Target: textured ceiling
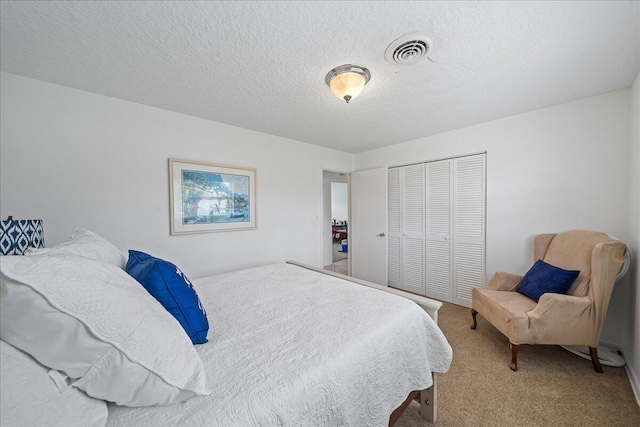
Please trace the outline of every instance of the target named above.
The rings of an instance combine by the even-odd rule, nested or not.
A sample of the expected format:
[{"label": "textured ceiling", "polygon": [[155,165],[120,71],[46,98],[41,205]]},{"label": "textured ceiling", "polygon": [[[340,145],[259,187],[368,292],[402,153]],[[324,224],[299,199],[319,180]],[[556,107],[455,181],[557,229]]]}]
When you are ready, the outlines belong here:
[{"label": "textured ceiling", "polygon": [[[640,10],[638,1],[525,2],[177,2],[1,2],[1,70],[7,72],[315,144],[355,153],[631,86],[640,68]],[[368,67],[373,77],[360,96],[348,104],[334,97],[323,80],[327,71],[346,62]],[[388,64],[383,52],[393,40],[412,31],[430,34],[436,42],[429,59],[406,67]]]}]

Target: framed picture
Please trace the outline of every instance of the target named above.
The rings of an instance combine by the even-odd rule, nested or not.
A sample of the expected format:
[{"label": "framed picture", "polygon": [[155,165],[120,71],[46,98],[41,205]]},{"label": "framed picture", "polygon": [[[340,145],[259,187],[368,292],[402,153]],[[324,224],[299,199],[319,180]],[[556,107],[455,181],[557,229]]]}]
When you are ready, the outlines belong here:
[{"label": "framed picture", "polygon": [[256,207],[256,169],[196,162],[174,159],[169,159],[171,226],[171,235],[195,233],[253,229],[257,228]]}]

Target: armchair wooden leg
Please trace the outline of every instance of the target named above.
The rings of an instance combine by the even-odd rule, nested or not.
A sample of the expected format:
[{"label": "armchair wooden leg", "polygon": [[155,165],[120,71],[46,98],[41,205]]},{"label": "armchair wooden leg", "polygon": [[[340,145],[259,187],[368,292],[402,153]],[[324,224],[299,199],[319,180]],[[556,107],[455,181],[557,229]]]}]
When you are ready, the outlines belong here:
[{"label": "armchair wooden leg", "polygon": [[470,328],[474,330],[477,328],[477,321],[476,317],[478,313],[476,310],[472,309],[471,308],[471,312],[473,320],[473,324]]},{"label": "armchair wooden leg", "polygon": [[592,363],[595,371],[599,373],[603,373],[603,370],[599,360],[597,349],[597,347],[589,347]]},{"label": "armchair wooden leg", "polygon": [[510,343],[511,350],[512,354],[512,358],[511,362],[509,366],[512,371],[517,371],[517,355],[520,348],[520,344],[516,344]]}]

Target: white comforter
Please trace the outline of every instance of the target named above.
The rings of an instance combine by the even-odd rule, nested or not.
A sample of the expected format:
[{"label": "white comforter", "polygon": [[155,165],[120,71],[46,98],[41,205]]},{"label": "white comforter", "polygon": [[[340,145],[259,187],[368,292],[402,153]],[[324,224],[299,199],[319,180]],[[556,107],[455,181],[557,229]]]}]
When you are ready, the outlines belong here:
[{"label": "white comforter", "polygon": [[205,397],[197,397],[166,407],[131,408],[110,405],[107,426],[153,425],[250,426],[386,426],[391,412],[404,401],[410,391],[432,386],[431,371],[442,373],[448,370],[452,357],[452,350],[441,331],[431,318],[413,302],[391,294],[287,264],[276,264],[194,280],[194,285],[207,311],[211,326],[207,344],[196,346],[207,370],[207,383],[213,394]]}]

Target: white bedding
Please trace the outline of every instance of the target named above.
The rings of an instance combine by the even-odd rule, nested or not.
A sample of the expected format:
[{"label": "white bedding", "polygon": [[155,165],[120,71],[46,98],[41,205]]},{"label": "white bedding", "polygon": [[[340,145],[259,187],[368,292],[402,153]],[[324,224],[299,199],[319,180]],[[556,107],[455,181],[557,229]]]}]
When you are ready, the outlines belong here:
[{"label": "white bedding", "polygon": [[71,426],[98,427],[103,426],[107,418],[107,406],[104,401],[91,398],[81,391],[68,385],[65,380],[65,376],[58,371],[52,370],[42,365],[29,355],[14,347],[4,341],[0,341],[0,425],[5,427],[28,426],[58,426],[62,427]]},{"label": "white bedding", "polygon": [[207,372],[207,386],[213,393],[209,396],[192,398],[167,407],[130,408],[110,405],[107,426],[154,425],[248,426],[253,425],[327,426],[387,426],[390,413],[405,400],[410,391],[429,388],[432,384],[431,371],[442,373],[448,370],[453,352],[439,328],[429,316],[414,303],[401,297],[287,264],[276,264],[194,280],[194,285],[210,317],[209,343],[196,346]]}]

